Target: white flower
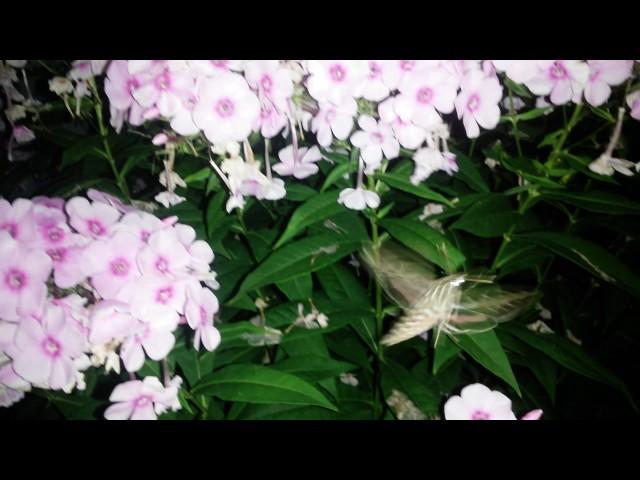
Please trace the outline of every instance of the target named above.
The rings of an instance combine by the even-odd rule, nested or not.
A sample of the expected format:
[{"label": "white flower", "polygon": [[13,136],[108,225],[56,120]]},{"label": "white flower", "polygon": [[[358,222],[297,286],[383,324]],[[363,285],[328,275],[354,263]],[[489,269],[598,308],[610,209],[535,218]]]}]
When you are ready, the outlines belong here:
[{"label": "white flower", "polygon": [[64,77],[57,76],[49,80],[49,89],[53,92],[60,96],[60,95],[69,94],[73,92],[73,86],[72,82],[68,79]]},{"label": "white flower", "polygon": [[166,208],[179,204],[185,201],[187,199],[172,192],[164,191],[155,196],[155,200]]},{"label": "white flower", "polygon": [[193,110],[193,121],[204,133],[208,140],[214,143],[225,143],[229,141],[242,141],[247,138],[260,114],[260,103],[256,95],[252,92],[244,78],[240,75],[232,73],[223,73],[222,75],[201,81],[198,87],[198,94],[199,98]]},{"label": "white flower", "polygon": [[627,176],[631,176],[634,174],[631,168],[638,170],[638,165],[630,161],[624,159],[620,159],[612,157],[606,153],[604,153],[588,166],[590,170],[600,175],[611,176],[617,171]]},{"label": "white flower", "polygon": [[430,216],[434,215],[438,215],[444,211],[444,206],[440,204],[434,203],[427,203],[423,209],[423,213],[419,217],[420,220],[424,220]]},{"label": "white flower", "polygon": [[352,144],[361,150],[360,154],[366,166],[365,173],[370,175],[380,166],[383,156],[390,160],[396,158],[399,153],[399,144],[395,137],[391,126],[377,121],[372,117],[367,115],[361,115],[358,120],[358,124],[362,130],[355,132],[350,139]]},{"label": "white flower", "polygon": [[[181,177],[175,172],[171,171],[169,176],[170,182],[173,186],[179,186],[185,188],[188,186]],[[159,176],[159,181],[162,186],[167,187],[167,173],[165,169]]]},{"label": "white flower", "polygon": [[494,159],[490,158],[486,158],[484,162],[491,170],[494,170],[496,166],[497,166],[499,162]]},{"label": "white flower", "polygon": [[511,400],[500,392],[491,390],[484,385],[477,383],[466,386],[462,390],[460,396],[455,395],[449,398],[445,404],[444,408],[445,420],[516,420],[516,417],[512,410]]},{"label": "white flower", "polygon": [[26,111],[23,105],[17,104],[10,108],[5,110],[5,113],[10,122],[15,122],[21,119],[26,118]]},{"label": "white flower", "polygon": [[310,75],[306,82],[308,90],[311,96],[320,102],[328,101],[338,105],[348,99],[353,99],[359,92],[360,86],[367,76],[369,68],[366,62],[359,60],[312,60],[307,63]]},{"label": "white flower", "polygon": [[380,203],[380,198],[377,193],[359,187],[357,188],[347,188],[341,191],[338,199],[338,203],[344,204],[347,208],[355,210],[364,210],[367,206],[374,209],[378,207]]},{"label": "white flower", "polygon": [[359,382],[356,376],[350,373],[341,373],[339,377],[341,382],[347,385],[353,386],[354,387],[358,386]]},{"label": "white flower", "polygon": [[353,126],[353,118],[357,112],[357,104],[352,97],[337,105],[332,103],[324,102],[320,103],[318,112],[311,122],[311,129],[316,135],[319,145],[326,148],[330,146],[334,137],[340,140],[345,140],[349,135]]}]

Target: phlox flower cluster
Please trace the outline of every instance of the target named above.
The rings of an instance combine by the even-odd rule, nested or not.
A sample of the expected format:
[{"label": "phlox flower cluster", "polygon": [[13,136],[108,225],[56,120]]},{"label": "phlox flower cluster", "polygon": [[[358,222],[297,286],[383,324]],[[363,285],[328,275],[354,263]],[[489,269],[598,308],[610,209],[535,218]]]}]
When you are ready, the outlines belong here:
[{"label": "phlox flower cluster", "polygon": [[[216,274],[209,269],[215,255],[206,242],[196,239],[194,228],[177,222],[177,217],[162,219],[124,204],[108,194],[90,189],[87,198],[78,196],[70,199],[39,197],[9,201],[0,198],[0,369],[0,405],[7,406],[19,400],[33,388],[70,391],[84,388],[84,371],[93,366],[120,374],[122,365],[133,379],[147,360],[164,361],[174,347],[177,329],[183,324],[193,330],[193,347],[215,350],[221,339],[213,320],[220,307],[216,296],[207,285],[217,289]],[[181,408],[177,399],[180,377],[169,380],[169,372],[165,371],[165,384],[154,377],[129,381],[116,387],[111,397],[115,404],[106,411],[106,418],[150,419],[168,410]]]},{"label": "phlox flower cluster", "polygon": [[[536,104],[560,105],[585,100],[593,106],[600,106],[608,100],[612,88],[631,78],[634,60],[318,60],[246,60],[112,60],[107,65],[104,87],[110,103],[112,125],[119,131],[126,122],[135,126],[154,119],[164,121],[165,131],[154,138],[154,144],[201,140],[211,145],[221,164],[211,163],[232,193],[226,209],[243,208],[245,196],[276,201],[287,193],[283,177],[303,179],[316,174],[320,160],[330,161],[318,147],[328,151],[350,145],[359,149],[359,170],[355,187],[343,190],[339,201],[351,209],[378,208],[378,193],[365,189],[361,171],[370,176],[402,153],[413,158],[416,167],[410,181],[417,185],[438,170],[452,175],[458,170],[455,155],[448,150],[449,125],[460,121],[468,138],[477,138],[482,130],[494,130],[500,121],[501,111],[513,105],[520,109],[526,104],[516,96],[505,103],[504,78],[524,85],[538,98]],[[265,144],[264,162],[255,160],[248,141],[259,133]],[[289,144],[277,152],[278,163],[271,168],[268,148],[279,135]],[[633,116],[638,117],[638,95],[630,94],[626,100]],[[299,147],[298,140],[314,135],[317,146]],[[174,203],[181,200],[173,196],[162,200]]]}]

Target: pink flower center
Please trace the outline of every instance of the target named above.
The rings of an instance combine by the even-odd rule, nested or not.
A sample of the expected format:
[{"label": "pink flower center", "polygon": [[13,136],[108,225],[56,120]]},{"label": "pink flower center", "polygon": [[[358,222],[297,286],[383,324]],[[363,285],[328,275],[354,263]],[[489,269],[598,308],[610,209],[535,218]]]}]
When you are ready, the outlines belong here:
[{"label": "pink flower center", "polygon": [[563,64],[557,61],[555,62],[554,62],[550,69],[550,74],[552,78],[557,79],[567,78],[568,74]]},{"label": "pink flower center", "polygon": [[341,82],[345,79],[346,75],[346,71],[342,65],[337,64],[330,67],[329,71],[331,79],[336,82]]},{"label": "pink flower center", "polygon": [[62,261],[66,258],[67,249],[63,247],[52,249],[47,250],[47,253],[53,261],[53,262],[58,263]]},{"label": "pink flower center", "polygon": [[241,193],[244,195],[257,195],[260,190],[260,185],[258,181],[253,179],[243,181],[241,185]]},{"label": "pink flower center", "polygon": [[427,87],[423,87],[418,90],[418,91],[416,95],[416,98],[419,103],[425,104],[429,104],[431,101],[433,97],[433,91],[431,88]]},{"label": "pink flower center", "polygon": [[273,86],[273,82],[270,76],[268,75],[264,75],[261,80],[261,85],[263,89],[267,92],[270,92]]},{"label": "pink flower center", "polygon": [[469,98],[467,102],[467,108],[470,112],[474,112],[475,111],[479,108],[480,104],[480,99],[478,95],[474,94],[469,97]]},{"label": "pink flower center", "polygon": [[64,232],[61,228],[57,227],[53,227],[48,230],[47,235],[48,239],[52,242],[57,242],[61,240],[64,236]]},{"label": "pink flower center", "polygon": [[138,397],[135,401],[135,408],[142,408],[152,403],[152,401],[151,397],[147,395],[145,395]]},{"label": "pink flower center", "polygon": [[16,224],[14,223],[8,223],[10,222],[3,224],[0,226],[0,230],[5,230],[14,238],[16,238],[18,229]]},{"label": "pink flower center", "polygon": [[134,90],[140,87],[140,82],[134,77],[132,77],[127,80],[126,84],[126,88],[129,93],[130,93]]},{"label": "pink flower center", "polygon": [[52,357],[56,357],[60,355],[61,351],[61,346],[59,342],[53,338],[49,336],[43,341],[42,346],[43,349],[46,354]]},{"label": "pink flower center", "polygon": [[167,286],[158,290],[156,296],[156,302],[163,304],[165,304],[169,302],[169,301],[173,296],[173,289],[171,286]]},{"label": "pink flower center", "polygon": [[490,414],[486,412],[479,410],[477,410],[473,412],[471,416],[471,420],[490,420]]},{"label": "pink flower center", "polygon": [[219,100],[216,104],[215,109],[219,116],[225,118],[229,117],[233,114],[235,109],[234,104],[232,100],[228,98],[224,98]]},{"label": "pink flower center", "polygon": [[211,61],[211,63],[214,67],[224,69],[228,69],[228,67],[227,65],[229,61],[227,60],[215,60]]},{"label": "pink flower center", "polygon": [[374,79],[380,76],[382,70],[377,62],[370,61],[369,64],[369,71],[370,69],[369,79]]},{"label": "pink flower center", "polygon": [[156,269],[161,273],[164,274],[168,273],[169,269],[169,264],[167,260],[163,257],[159,257],[156,262],[155,265]]},{"label": "pink flower center", "polygon": [[148,241],[148,237],[149,238],[151,233],[149,231],[143,230],[140,232],[141,238],[145,243]]},{"label": "pink flower center", "polygon": [[171,85],[171,80],[169,75],[168,72],[165,72],[156,79],[155,83],[157,88],[164,91],[169,89]]},{"label": "pink flower center", "polygon": [[333,122],[333,121],[337,115],[336,111],[334,109],[330,109],[326,111],[324,115],[325,119],[326,122],[329,123]]},{"label": "pink flower center", "polygon": [[378,132],[375,132],[371,134],[371,136],[377,144],[382,144],[384,139],[382,134]]},{"label": "pink flower center", "polygon": [[201,324],[204,325],[207,323],[208,317],[206,310],[203,306],[200,306],[199,309]]},{"label": "pink flower center", "polygon": [[117,276],[126,276],[130,269],[129,262],[124,258],[120,257],[111,262],[110,267],[113,274]]},{"label": "pink flower center", "polygon": [[400,66],[402,70],[406,71],[410,71],[414,69],[416,62],[413,60],[403,60],[401,61],[400,62]]},{"label": "pink flower center", "polygon": [[104,228],[100,222],[95,220],[89,220],[87,224],[88,226],[89,231],[93,234],[99,236],[103,235],[105,233],[105,229]]},{"label": "pink flower center", "polygon": [[14,291],[18,291],[25,287],[27,280],[26,274],[17,269],[13,268],[6,273],[5,278],[5,282],[8,287]]}]

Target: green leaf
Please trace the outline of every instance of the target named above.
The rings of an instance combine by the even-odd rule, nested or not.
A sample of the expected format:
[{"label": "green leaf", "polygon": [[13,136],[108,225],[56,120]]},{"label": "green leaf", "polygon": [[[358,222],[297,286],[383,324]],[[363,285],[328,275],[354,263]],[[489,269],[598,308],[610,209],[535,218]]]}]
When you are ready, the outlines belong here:
[{"label": "green leaf", "polygon": [[538,233],[517,234],[514,239],[535,243],[571,261],[585,269],[594,275],[612,284],[617,285],[640,299],[640,278],[635,274],[622,262],[607,250],[598,245],[578,237],[563,233],[547,232],[536,232]]},{"label": "green leaf", "polygon": [[550,106],[552,107],[535,108],[526,112],[522,113],[516,115],[516,121],[526,121],[541,117],[553,111],[554,107]]},{"label": "green leaf", "polygon": [[312,197],[295,210],[284,232],[273,247],[277,249],[308,226],[344,211],[345,207],[337,203],[339,193],[338,190],[319,194]]},{"label": "green leaf", "polygon": [[298,201],[298,202],[307,200],[318,194],[318,192],[312,188],[300,183],[289,183],[286,187],[286,198],[293,201]]},{"label": "green leaf", "polygon": [[456,176],[474,190],[478,192],[485,193],[490,192],[490,189],[486,182],[483,178],[478,168],[474,162],[460,151],[456,149],[452,149],[452,151],[455,155],[459,170]]},{"label": "green leaf", "polygon": [[403,177],[396,173],[388,173],[384,174],[378,173],[375,178],[385,183],[391,187],[397,189],[424,199],[430,200],[450,206],[453,206],[452,202],[442,195],[430,189],[423,184],[413,185],[408,179]]},{"label": "green leaf", "polygon": [[240,420],[333,420],[337,419],[337,413],[319,407],[309,406],[285,405],[256,405],[247,405],[236,418]]},{"label": "green leaf", "polygon": [[590,191],[586,193],[562,191],[557,191],[541,190],[542,198],[561,201],[590,211],[612,215],[631,214],[637,215],[640,214],[640,203],[635,202],[624,196],[602,191]]},{"label": "green leaf", "polygon": [[618,185],[618,182],[612,177],[598,174],[590,170],[589,166],[594,159],[590,157],[574,155],[566,152],[561,152],[559,155],[560,158],[568,163],[570,167],[590,177],[606,183]]},{"label": "green leaf", "polygon": [[356,162],[352,163],[347,163],[338,165],[327,175],[325,180],[322,186],[320,191],[324,192],[331,186],[341,179],[346,175],[356,171],[357,169],[357,163]]},{"label": "green leaf", "polygon": [[421,412],[428,415],[438,412],[439,408],[440,398],[426,386],[424,380],[419,380],[413,376],[403,366],[389,358],[385,358],[382,368],[382,379],[386,396],[391,395],[391,390],[395,388],[408,396],[410,399]]},{"label": "green leaf", "polygon": [[285,281],[275,282],[278,287],[287,297],[290,301],[303,300],[309,299],[312,295],[312,282],[311,273],[305,273]]},{"label": "green leaf", "polygon": [[201,394],[212,395],[227,401],[267,404],[308,405],[319,406],[330,410],[337,411],[336,407],[315,387],[306,381],[294,375],[263,366],[248,364],[238,364],[228,366],[203,378],[192,391],[193,394]]},{"label": "green leaf", "polygon": [[512,240],[506,244],[495,260],[495,267],[500,268],[504,265],[517,259],[527,256],[533,250],[537,248],[536,245],[526,242]]},{"label": "green leaf", "polygon": [[460,348],[452,341],[450,340],[448,336],[441,336],[438,343],[435,348],[433,367],[433,375],[437,374],[440,369],[450,360],[456,356],[460,352]]},{"label": "green leaf", "polygon": [[336,263],[316,272],[316,276],[325,292],[330,299],[339,301],[342,300],[348,300],[353,306],[368,307],[370,302],[368,293],[351,271],[344,266]]},{"label": "green leaf", "polygon": [[106,163],[107,161],[101,152],[100,148],[102,148],[102,137],[99,135],[91,135],[93,136],[84,137],[65,150],[62,155],[62,160],[59,169],[59,171],[73,164],[85,159],[91,159],[94,161],[102,161]]},{"label": "green leaf", "polygon": [[533,97],[526,87],[523,85],[515,82],[509,78],[505,74],[504,80],[505,84],[512,90],[512,92],[523,98],[533,98]]},{"label": "green leaf", "polygon": [[321,234],[299,240],[282,247],[274,252],[246,277],[239,290],[239,294],[269,284],[289,280],[303,273],[319,270],[328,265],[336,262],[345,256],[359,248],[360,243],[337,235]]},{"label": "green leaf", "polygon": [[475,360],[497,376],[507,382],[516,392],[520,396],[522,396],[521,392],[510,365],[508,358],[501,345],[494,331],[490,331],[480,333],[455,335],[450,337],[459,347],[467,353]]},{"label": "green leaf", "polygon": [[357,368],[357,366],[346,362],[335,360],[329,357],[309,354],[310,355],[302,355],[291,357],[281,362],[274,364],[273,367],[281,371],[291,373],[313,382],[329,378],[337,377],[341,374]]},{"label": "green leaf", "polygon": [[445,236],[429,226],[419,222],[403,219],[383,219],[379,223],[397,240],[418,253],[427,259],[441,267],[445,272],[450,273],[457,271],[465,262],[465,257]]},{"label": "green leaf", "polygon": [[511,226],[518,220],[519,215],[512,207],[507,197],[500,194],[494,194],[483,199],[479,200],[464,213],[450,228],[464,230],[480,237],[497,237],[501,236],[508,231]]},{"label": "green leaf", "polygon": [[517,325],[504,325],[505,330],[525,343],[547,355],[559,364],[572,371],[586,377],[611,386],[621,391],[625,394],[632,405],[636,408],[630,392],[623,381],[606,367],[586,353],[583,349],[569,341],[555,334],[537,334]]}]

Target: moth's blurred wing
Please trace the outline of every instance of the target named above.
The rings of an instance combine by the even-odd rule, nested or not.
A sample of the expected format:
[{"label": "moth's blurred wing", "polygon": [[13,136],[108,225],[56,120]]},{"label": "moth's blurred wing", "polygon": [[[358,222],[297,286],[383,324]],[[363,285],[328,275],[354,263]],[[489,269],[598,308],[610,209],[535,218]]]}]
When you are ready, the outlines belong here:
[{"label": "moth's blurred wing", "polygon": [[447,322],[451,317],[452,313],[459,302],[460,291],[458,281],[461,275],[453,275],[433,281],[431,286],[427,291],[411,308],[406,310],[405,315],[399,319],[381,341],[383,345],[391,346],[419,335],[432,328]]},{"label": "moth's blurred wing", "polygon": [[536,303],[540,296],[540,292],[504,286],[492,283],[473,281],[467,281],[462,285],[460,299],[449,325],[450,332],[459,333],[467,333],[488,331],[500,323],[512,320]]},{"label": "moth's blurred wing", "polygon": [[374,276],[387,295],[396,303],[405,309],[411,308],[425,293],[436,278],[435,267],[420,256],[392,241],[387,241],[381,246],[376,254],[372,247],[365,247],[361,255],[369,270]]}]

